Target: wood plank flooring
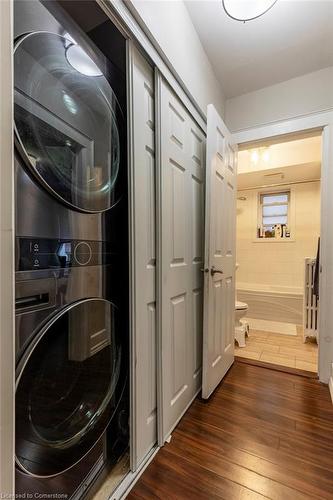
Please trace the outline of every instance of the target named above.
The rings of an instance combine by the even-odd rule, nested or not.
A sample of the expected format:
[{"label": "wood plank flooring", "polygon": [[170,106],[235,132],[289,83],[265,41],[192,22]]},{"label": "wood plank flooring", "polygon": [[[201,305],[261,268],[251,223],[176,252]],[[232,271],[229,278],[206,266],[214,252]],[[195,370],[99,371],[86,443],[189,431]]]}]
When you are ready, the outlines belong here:
[{"label": "wood plank flooring", "polygon": [[197,398],[173,433],[171,443],[164,446],[144,473],[127,498],[131,500],[138,499],[201,499],[250,500],[268,498],[276,500],[333,499],[333,407],[327,387],[315,380],[256,366],[236,362],[210,400],[206,403]]}]

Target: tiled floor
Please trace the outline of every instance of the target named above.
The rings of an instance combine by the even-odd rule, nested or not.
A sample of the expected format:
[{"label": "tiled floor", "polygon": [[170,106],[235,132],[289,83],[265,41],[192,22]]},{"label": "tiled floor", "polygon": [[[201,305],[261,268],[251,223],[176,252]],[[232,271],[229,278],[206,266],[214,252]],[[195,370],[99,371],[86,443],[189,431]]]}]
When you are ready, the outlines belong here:
[{"label": "tiled floor", "polygon": [[246,340],[246,348],[239,348],[236,342],[235,347],[235,356],[243,357],[248,359],[259,360],[266,363],[270,363],[299,369],[317,373],[318,353],[318,347],[315,341],[309,340],[305,343],[303,342],[302,331],[301,327],[297,327],[298,336],[292,336],[281,334],[252,330],[250,331],[250,335]]}]

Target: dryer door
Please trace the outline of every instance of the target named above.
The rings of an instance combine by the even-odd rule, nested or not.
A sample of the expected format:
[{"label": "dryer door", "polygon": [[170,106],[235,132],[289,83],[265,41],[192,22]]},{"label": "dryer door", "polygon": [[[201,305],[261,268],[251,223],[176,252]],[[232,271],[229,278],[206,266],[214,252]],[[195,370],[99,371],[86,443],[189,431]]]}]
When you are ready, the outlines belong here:
[{"label": "dryer door", "polygon": [[16,394],[16,462],[23,471],[34,476],[45,477],[53,476],[65,471],[78,462],[94,445],[105,430],[116,410],[122,395],[126,380],[126,372],[124,350],[121,344],[121,333],[116,326],[116,310],[110,302],[102,299],[88,299],[66,307],[49,322],[38,334],[18,366]]},{"label": "dryer door", "polygon": [[98,67],[91,57],[71,38],[45,32],[34,32],[21,37],[16,44],[14,55],[14,81],[15,85],[14,98],[15,136],[16,144],[27,167],[45,188],[64,203],[84,212],[102,212],[111,207],[116,201],[115,185],[119,171],[123,121],[122,113],[114,93],[104,74],[109,74],[107,59],[97,59],[92,51],[91,56],[99,63]]}]

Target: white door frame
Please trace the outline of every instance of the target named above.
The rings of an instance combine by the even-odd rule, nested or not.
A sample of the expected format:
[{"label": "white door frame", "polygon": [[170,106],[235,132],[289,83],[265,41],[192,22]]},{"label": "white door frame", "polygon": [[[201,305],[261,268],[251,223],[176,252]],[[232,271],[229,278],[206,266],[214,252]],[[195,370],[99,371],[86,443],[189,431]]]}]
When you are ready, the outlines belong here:
[{"label": "white door frame", "polygon": [[14,492],[14,424],[15,420],[14,403],[15,382],[14,377],[15,370],[14,353],[14,263],[14,173],[13,150],[13,92],[12,88],[13,76],[13,0],[1,0],[0,5],[0,48],[2,69],[0,87],[0,124],[1,128],[0,145],[0,166],[1,170],[0,183],[0,295],[1,299],[0,310],[0,450],[0,493],[11,498]]},{"label": "white door frame", "polygon": [[332,375],[331,370],[333,359],[333,237],[332,222],[330,216],[333,212],[333,111],[328,111],[252,128],[233,133],[235,141],[239,144],[261,140],[287,134],[297,133],[314,129],[322,129],[322,159],[321,182],[321,241],[320,258],[323,271],[320,276],[320,306],[319,329],[319,349],[318,370],[319,380],[324,383],[328,383]]}]

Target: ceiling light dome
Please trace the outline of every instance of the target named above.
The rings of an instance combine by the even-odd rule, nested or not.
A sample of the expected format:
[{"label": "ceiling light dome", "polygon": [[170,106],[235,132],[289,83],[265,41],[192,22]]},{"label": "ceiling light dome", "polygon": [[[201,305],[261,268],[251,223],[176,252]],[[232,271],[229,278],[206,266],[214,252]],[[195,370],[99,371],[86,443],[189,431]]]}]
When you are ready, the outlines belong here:
[{"label": "ceiling light dome", "polygon": [[264,14],[273,7],[277,0],[222,0],[223,7],[228,16],[235,20],[244,22],[252,20],[258,18]]}]

